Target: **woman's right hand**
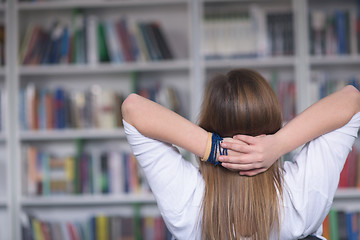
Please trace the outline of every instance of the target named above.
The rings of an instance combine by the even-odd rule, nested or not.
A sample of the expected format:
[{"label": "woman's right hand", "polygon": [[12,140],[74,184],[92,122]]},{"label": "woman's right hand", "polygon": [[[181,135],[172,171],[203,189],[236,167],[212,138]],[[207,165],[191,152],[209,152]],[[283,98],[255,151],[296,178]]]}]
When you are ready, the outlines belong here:
[{"label": "woman's right hand", "polygon": [[228,149],[228,156],[220,156],[218,160],[222,162],[222,166],[231,170],[239,171],[240,176],[241,175],[253,176],[265,171],[282,155],[280,145],[275,135],[262,135],[255,137],[244,135],[237,135],[233,137],[234,141],[224,141],[221,146]]}]

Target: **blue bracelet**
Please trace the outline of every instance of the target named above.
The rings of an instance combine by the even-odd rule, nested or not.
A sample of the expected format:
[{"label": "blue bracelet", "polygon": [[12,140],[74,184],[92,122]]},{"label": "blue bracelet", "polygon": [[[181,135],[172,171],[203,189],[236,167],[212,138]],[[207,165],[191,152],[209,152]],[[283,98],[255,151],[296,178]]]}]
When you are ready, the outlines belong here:
[{"label": "blue bracelet", "polygon": [[225,148],[223,148],[221,152],[221,145],[220,145],[223,139],[222,137],[215,133],[213,133],[212,138],[211,149],[209,157],[207,161],[208,162],[213,164],[216,166],[220,164],[221,164],[221,162],[216,160],[217,158],[217,153],[219,150],[220,155],[227,155],[227,149]]}]

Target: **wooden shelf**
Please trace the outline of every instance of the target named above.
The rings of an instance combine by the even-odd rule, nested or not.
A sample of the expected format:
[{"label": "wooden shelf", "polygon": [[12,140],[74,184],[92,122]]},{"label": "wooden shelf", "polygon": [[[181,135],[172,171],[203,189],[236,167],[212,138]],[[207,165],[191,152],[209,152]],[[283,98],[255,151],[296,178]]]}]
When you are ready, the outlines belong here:
[{"label": "wooden shelf", "polygon": [[37,197],[23,197],[21,200],[21,205],[24,207],[42,207],[65,206],[85,206],[108,205],[119,205],[137,203],[145,203],[154,204],[156,203],[155,199],[152,194],[133,194],[113,195],[106,195],[98,196],[90,195],[68,196],[59,196]]},{"label": "wooden shelf", "polygon": [[190,66],[190,62],[187,60],[172,60],[170,61],[146,62],[127,63],[119,64],[101,64],[93,66],[85,65],[50,65],[28,66],[21,66],[19,70],[20,76],[31,76],[74,75],[82,75],[110,73],[130,73],[136,71],[144,72],[155,71],[166,71],[189,70]]},{"label": "wooden shelf", "polygon": [[83,139],[124,139],[126,136],[123,128],[118,129],[86,129],[72,130],[68,129],[60,130],[50,130],[28,131],[24,131],[20,133],[20,139],[23,141],[33,141],[56,140],[60,140]]},{"label": "wooden shelf", "polygon": [[124,7],[142,7],[172,5],[185,4],[189,2],[186,0],[174,0],[170,1],[166,0],[123,0],[119,1],[113,0],[86,0],[88,1],[82,0],[60,0],[56,1],[48,1],[40,2],[42,1],[34,2],[18,2],[18,10],[24,11],[37,10],[65,9],[78,8],[78,7],[83,8],[103,8]]},{"label": "wooden shelf", "polygon": [[271,57],[267,58],[262,58],[240,59],[232,59],[210,60],[206,60],[205,62],[205,66],[207,69],[232,68],[246,67],[253,68],[262,68],[285,67],[294,67],[295,65],[295,58],[293,57]]}]

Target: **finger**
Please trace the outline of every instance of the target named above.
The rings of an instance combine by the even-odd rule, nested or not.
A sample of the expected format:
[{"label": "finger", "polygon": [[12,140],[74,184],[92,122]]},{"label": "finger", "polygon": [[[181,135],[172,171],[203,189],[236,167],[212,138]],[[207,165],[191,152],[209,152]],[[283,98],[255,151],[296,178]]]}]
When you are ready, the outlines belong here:
[{"label": "finger", "polygon": [[240,171],[239,174],[243,176],[254,176],[267,170],[265,169],[267,168],[260,168],[251,170],[244,171]]},{"label": "finger", "polygon": [[255,144],[256,142],[256,137],[254,137],[246,135],[235,135],[233,138],[237,140],[242,141],[248,144]]},{"label": "finger", "polygon": [[228,142],[222,142],[221,145],[222,148],[226,148],[226,149],[234,151],[234,152],[247,153],[251,152],[252,149],[250,145],[245,144],[241,144]]},{"label": "finger", "polygon": [[256,138],[261,137],[265,137],[266,135],[267,134],[262,134],[257,136],[256,137]]},{"label": "finger", "polygon": [[218,158],[219,161],[227,163],[242,164],[249,164],[254,163],[252,164],[258,163],[261,161],[257,161],[256,157],[246,154],[241,154],[240,156],[238,152],[234,152],[230,150],[229,152],[228,150],[228,155],[220,155]]},{"label": "finger", "polygon": [[224,163],[223,161],[222,166],[224,167],[231,170],[235,170],[243,172],[252,171],[250,170],[258,169],[258,166],[255,164],[240,164],[228,163]]}]

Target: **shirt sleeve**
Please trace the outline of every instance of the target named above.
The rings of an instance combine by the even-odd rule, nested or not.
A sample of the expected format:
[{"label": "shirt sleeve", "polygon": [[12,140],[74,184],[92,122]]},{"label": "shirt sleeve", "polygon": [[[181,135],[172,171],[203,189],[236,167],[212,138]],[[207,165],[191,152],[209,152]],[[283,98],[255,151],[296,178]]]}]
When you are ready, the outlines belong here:
[{"label": "shirt sleeve", "polygon": [[351,150],[355,140],[357,138],[360,125],[360,111],[344,126],[336,130],[323,135],[307,143],[296,157],[292,163],[286,162],[284,166],[285,172],[284,178],[286,184],[284,197],[285,201],[286,215],[290,223],[297,224],[287,228],[293,228],[294,232],[298,231],[301,237],[316,233],[321,233],[321,225],[331,206],[339,181],[340,174],[348,155]]},{"label": "shirt sleeve", "polygon": [[193,233],[193,229],[196,224],[203,194],[204,186],[202,177],[197,168],[187,161],[183,159],[177,148],[169,144],[143,136],[132,126],[125,121],[123,121],[127,139],[138,162],[145,174],[153,194],[155,197],[160,211],[170,231],[179,239],[187,239]]}]

